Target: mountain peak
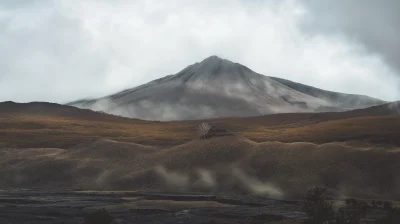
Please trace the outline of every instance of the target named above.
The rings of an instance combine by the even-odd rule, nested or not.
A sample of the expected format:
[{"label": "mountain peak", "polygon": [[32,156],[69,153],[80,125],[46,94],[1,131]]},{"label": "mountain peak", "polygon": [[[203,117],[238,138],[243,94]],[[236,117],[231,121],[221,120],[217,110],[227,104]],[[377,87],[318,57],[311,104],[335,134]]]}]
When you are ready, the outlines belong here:
[{"label": "mountain peak", "polygon": [[202,62],[209,61],[224,60],[216,55],[212,55],[208,57],[203,60]]},{"label": "mountain peak", "polygon": [[199,63],[203,65],[208,64],[234,64],[234,63],[226,59],[221,58],[215,55],[213,55],[211,56],[206,58],[202,61]]},{"label": "mountain peak", "polygon": [[235,63],[226,59],[221,58],[215,55],[213,55],[211,56],[206,58],[202,61],[198,63],[195,64],[195,68],[197,71],[201,71],[203,73],[218,73],[225,70],[232,70],[235,64]]}]

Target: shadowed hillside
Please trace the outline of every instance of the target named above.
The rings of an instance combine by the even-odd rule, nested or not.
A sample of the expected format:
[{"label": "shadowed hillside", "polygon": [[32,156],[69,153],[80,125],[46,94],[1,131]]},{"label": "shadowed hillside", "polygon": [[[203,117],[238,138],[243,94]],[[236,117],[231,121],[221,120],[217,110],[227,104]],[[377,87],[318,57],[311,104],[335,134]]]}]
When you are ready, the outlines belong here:
[{"label": "shadowed hillside", "polygon": [[310,143],[287,143],[273,142],[257,143],[237,135],[193,140],[184,144],[164,149],[157,149],[143,145],[102,140],[66,149],[0,149],[0,187],[35,188],[50,187],[54,189],[63,188],[109,190],[154,190],[192,192],[227,192],[259,195],[277,198],[299,198],[307,188],[317,185],[327,186],[334,197],[350,197],[400,199],[399,182],[397,175],[400,171],[400,152],[399,148],[386,148],[364,143],[331,143],[318,145]]},{"label": "shadowed hillside", "polygon": [[[297,198],[308,188],[315,185],[323,185],[329,187],[331,194],[337,197],[351,196],[355,197],[400,199],[399,184],[397,174],[400,170],[399,162],[400,128],[399,103],[393,103],[350,112],[324,113],[282,114],[257,117],[167,122],[152,122],[124,118],[62,105],[43,103],[18,104],[10,102],[0,103],[0,187],[13,187],[22,188],[39,187],[91,189],[107,189],[126,190],[139,189],[173,191],[192,191],[250,193],[278,198]],[[199,137],[197,128],[204,121],[211,125],[210,133],[203,138]]]}]

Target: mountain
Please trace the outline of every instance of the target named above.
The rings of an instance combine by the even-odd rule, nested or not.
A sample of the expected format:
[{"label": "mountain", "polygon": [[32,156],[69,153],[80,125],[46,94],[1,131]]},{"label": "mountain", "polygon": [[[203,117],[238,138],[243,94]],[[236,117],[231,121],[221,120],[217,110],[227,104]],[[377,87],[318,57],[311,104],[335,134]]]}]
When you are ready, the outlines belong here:
[{"label": "mountain", "polygon": [[[150,120],[185,120],[211,118],[253,116],[280,113],[311,112],[338,111],[367,107],[384,103],[384,101],[362,96],[334,93],[295,83],[285,80],[280,80],[259,74],[242,65],[215,56],[211,56],[200,62],[189,66],[178,73],[161,78],[140,86],[98,99],[74,101],[68,104],[69,105],[87,109],[103,111],[107,113],[129,117]],[[348,101],[347,96],[352,96]],[[353,105],[354,100],[358,103]]]}]

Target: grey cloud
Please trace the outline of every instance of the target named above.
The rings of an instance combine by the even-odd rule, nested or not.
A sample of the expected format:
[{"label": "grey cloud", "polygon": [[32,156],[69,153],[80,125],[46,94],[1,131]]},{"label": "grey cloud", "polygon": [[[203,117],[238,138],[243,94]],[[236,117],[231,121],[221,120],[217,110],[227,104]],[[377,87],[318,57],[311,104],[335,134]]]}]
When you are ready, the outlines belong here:
[{"label": "grey cloud", "polygon": [[104,79],[104,74],[107,68],[106,58],[97,53],[97,49],[91,49],[91,37],[87,35],[80,21],[62,10],[55,1],[37,1],[26,4],[17,1],[12,4],[1,4],[0,13],[0,29],[2,34],[0,38],[0,87],[1,91],[0,100],[33,101],[38,100],[62,102],[70,99],[71,96],[79,98],[86,94],[96,93],[95,88],[88,88],[88,83],[92,83],[92,87],[101,86]]},{"label": "grey cloud", "polygon": [[[35,101],[47,101],[64,103],[82,98],[105,96],[179,71],[186,66],[214,54],[245,65],[258,73],[283,78],[329,90],[368,95],[386,100],[399,100],[399,42],[395,40],[399,35],[399,2],[387,0],[381,1],[351,1],[287,0],[283,1],[271,0],[246,1],[242,0],[220,0],[188,1],[184,0],[156,1],[62,0],[57,1],[45,0],[2,0],[0,6],[0,101],[11,100],[20,102]],[[359,44],[364,45],[366,50],[357,51]],[[336,38],[338,33],[344,38]]]},{"label": "grey cloud", "polygon": [[40,5],[47,4],[51,3],[51,0],[32,0],[28,1],[24,0],[8,0],[10,1],[5,0],[7,1],[2,1],[0,5],[0,8],[7,9],[19,9],[27,7],[38,6],[40,7]]},{"label": "grey cloud", "polygon": [[399,39],[400,35],[400,1],[396,0],[307,0],[303,0],[314,18],[309,21],[305,25],[306,30],[313,32],[321,32],[329,34],[344,34],[349,38],[360,42],[370,51],[381,54],[390,66],[400,72],[400,43]]}]

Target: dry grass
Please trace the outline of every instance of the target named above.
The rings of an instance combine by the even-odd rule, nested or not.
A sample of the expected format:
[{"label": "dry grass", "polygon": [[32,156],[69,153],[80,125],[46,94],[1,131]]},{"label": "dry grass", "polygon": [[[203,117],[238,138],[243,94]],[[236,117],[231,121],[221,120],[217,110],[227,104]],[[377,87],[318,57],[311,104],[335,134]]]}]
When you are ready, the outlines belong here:
[{"label": "dry grass", "polygon": [[277,189],[283,193],[283,197],[299,197],[310,187],[317,185],[327,186],[332,194],[338,197],[354,197],[388,199],[400,199],[400,180],[397,175],[400,171],[400,116],[395,116],[379,107],[344,113],[298,114],[285,114],[246,118],[232,118],[207,120],[208,123],[222,129],[229,130],[233,135],[203,139],[197,138],[197,127],[202,121],[162,122],[128,119],[60,105],[40,103],[30,104],[2,103],[0,107],[0,187],[42,187],[106,190],[172,190],[252,193],[269,195]]},{"label": "dry grass", "polygon": [[[37,113],[30,111],[21,110],[16,112],[6,113],[0,110],[0,147],[52,147],[67,148],[83,142],[91,141],[105,138],[113,140],[146,144],[151,145],[173,145],[189,140],[193,137],[190,133],[184,132],[185,128],[178,124],[167,124],[159,122],[151,122],[122,118],[94,112],[81,110],[75,108],[60,106],[65,111],[54,110],[51,108],[44,113]],[[73,113],[68,113],[69,110],[76,111],[77,116],[71,115]]]},{"label": "dry grass", "polygon": [[311,124],[301,125],[287,125],[268,127],[259,126],[257,127],[249,128],[243,132],[243,135],[251,139],[259,142],[264,141],[301,142],[324,143],[339,141],[365,140],[371,143],[382,143],[387,144],[400,145],[400,138],[396,137],[400,135],[400,116],[378,116],[376,117],[361,117],[351,118],[329,121],[319,122]]},{"label": "dry grass", "polygon": [[[12,147],[16,148],[33,147],[47,147],[68,148],[80,143],[94,141],[100,139],[107,139],[156,146],[167,147],[184,143],[197,137],[197,127],[203,121],[159,122],[124,118],[55,104],[39,103],[24,104],[0,103],[0,147]],[[325,143],[335,141],[364,140],[374,143],[382,143],[400,145],[400,116],[390,116],[391,112],[385,108],[374,107],[369,109],[340,113],[303,114],[281,114],[257,117],[243,118],[214,119],[206,121],[219,128],[223,128],[257,142],[271,141],[294,142],[303,141],[315,143]]]},{"label": "dry grass", "polygon": [[[257,143],[242,137],[225,136],[206,139],[197,139],[181,145],[163,149],[158,149],[136,144],[122,143],[111,141],[98,141],[91,144],[84,144],[67,150],[59,149],[0,149],[0,187],[14,187],[23,188],[38,187],[104,190],[159,190],[245,193],[288,198],[299,197],[309,188],[315,185],[323,185],[328,187],[335,197],[352,197],[386,199],[400,199],[399,182],[397,175],[400,171],[400,148],[387,148],[366,144],[358,146],[347,143],[331,143],[325,144],[268,142]],[[283,195],[275,194],[278,189]],[[242,174],[238,173],[237,169],[241,170]]]}]

